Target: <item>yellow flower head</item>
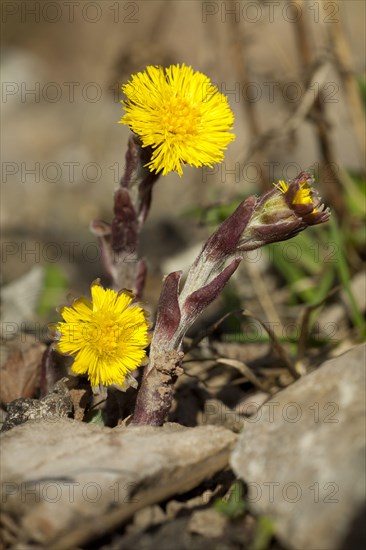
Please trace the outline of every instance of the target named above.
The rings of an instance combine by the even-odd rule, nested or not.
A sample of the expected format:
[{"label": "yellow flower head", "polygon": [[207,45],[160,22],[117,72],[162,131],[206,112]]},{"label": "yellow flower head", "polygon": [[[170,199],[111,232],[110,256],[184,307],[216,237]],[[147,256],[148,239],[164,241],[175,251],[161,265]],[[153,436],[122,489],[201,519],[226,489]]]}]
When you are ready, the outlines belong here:
[{"label": "yellow flower head", "polygon": [[187,163],[197,167],[205,165],[210,166],[224,159],[223,151],[235,136],[227,131],[233,127],[234,117],[227,100],[203,73],[196,72],[190,67],[177,64],[164,69],[158,66],[148,66],[144,72],[136,73],[122,89],[128,100],[122,101],[126,113],[119,122],[126,124],[141,140],[143,147],[151,146],[153,150],[151,160],[147,165],[151,171],[160,172],[164,175],[171,171],[177,171],[180,177],[183,173],[181,163]]},{"label": "yellow flower head", "polygon": [[[293,205],[311,205],[315,203],[313,198],[314,192],[307,179],[303,179],[305,180],[299,182],[299,185],[294,194],[291,201]],[[274,184],[275,187],[285,194],[289,191],[290,184],[283,180],[279,180],[278,184]],[[312,210],[313,214],[318,211],[315,206]]]},{"label": "yellow flower head", "polygon": [[132,303],[135,297],[131,292],[124,290],[118,293],[112,290],[101,287],[98,280],[91,285],[92,301],[82,297],[75,300],[71,307],[64,307],[59,310],[64,322],[57,323],[58,342],[55,348],[60,352],[74,356],[75,360],[72,366],[73,372],[77,374],[87,374],[92,387],[107,386],[112,384],[123,385],[126,376],[140,365],[146,356],[145,348],[149,342],[147,314],[137,303]]}]

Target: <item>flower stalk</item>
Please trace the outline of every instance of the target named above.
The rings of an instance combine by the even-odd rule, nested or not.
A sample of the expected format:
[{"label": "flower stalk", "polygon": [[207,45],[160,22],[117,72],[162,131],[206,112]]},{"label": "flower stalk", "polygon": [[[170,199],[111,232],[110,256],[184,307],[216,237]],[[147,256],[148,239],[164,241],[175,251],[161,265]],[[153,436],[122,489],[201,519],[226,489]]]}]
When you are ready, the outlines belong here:
[{"label": "flower stalk", "polygon": [[90,227],[91,231],[98,237],[101,245],[103,262],[106,270],[112,280],[114,289],[129,288],[141,299],[147,271],[146,262],[138,257],[139,236],[150,209],[153,187],[159,176],[145,167],[151,154],[151,149],[142,148],[139,138],[135,136],[131,136],[128,143],[125,172],[114,195],[114,215],[111,224],[103,221],[93,221]]},{"label": "flower stalk", "polygon": [[325,208],[313,187],[313,177],[308,172],[304,172],[289,183],[282,182],[258,198],[250,197],[241,203],[232,215],[226,219],[207,241],[189,271],[183,289],[178,290],[182,272],[173,272],[165,278],[159,302],[156,324],[151,344],[149,362],[145,369],[132,420],[132,424],[144,424],[163,425],[172,403],[174,383],[181,372],[181,365],[183,357],[182,344],[185,334],[205,308],[218,296],[241,262],[245,251],[258,248],[266,244],[289,239],[310,225],[327,222],[330,215],[329,209]]}]

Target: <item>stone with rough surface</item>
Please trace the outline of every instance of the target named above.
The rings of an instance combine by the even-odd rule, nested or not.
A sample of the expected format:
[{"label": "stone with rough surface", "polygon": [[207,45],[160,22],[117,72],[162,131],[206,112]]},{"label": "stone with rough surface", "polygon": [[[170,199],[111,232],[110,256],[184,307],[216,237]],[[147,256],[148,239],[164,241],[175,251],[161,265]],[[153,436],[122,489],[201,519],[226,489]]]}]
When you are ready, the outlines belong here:
[{"label": "stone with rough surface", "polygon": [[360,521],[365,499],[365,345],[361,345],[340,356],[325,363],[318,369],[277,394],[259,410],[257,415],[248,419],[231,458],[231,465],[236,474],[248,484],[248,500],[255,512],[269,515],[274,519],[278,535],[287,546],[294,549],[319,550],[331,550],[363,547],[365,528]]},{"label": "stone with rough surface", "polygon": [[7,415],[2,426],[2,431],[6,431],[11,429],[28,421],[34,420],[39,421],[42,419],[48,422],[57,422],[60,418],[71,416],[73,409],[73,404],[67,387],[64,379],[57,382],[53,390],[41,400],[35,399],[26,399],[22,398],[12,401],[7,407]]},{"label": "stone with rough surface", "polygon": [[2,434],[2,477],[3,499],[2,510],[15,520],[22,541],[39,543],[50,549],[72,548],[106,532],[127,519],[140,509],[196,487],[206,478],[227,466],[230,452],[236,440],[235,434],[223,428],[211,426],[188,428],[172,424],[159,428],[148,426],[133,426],[110,429],[59,418],[56,422],[29,422]]}]

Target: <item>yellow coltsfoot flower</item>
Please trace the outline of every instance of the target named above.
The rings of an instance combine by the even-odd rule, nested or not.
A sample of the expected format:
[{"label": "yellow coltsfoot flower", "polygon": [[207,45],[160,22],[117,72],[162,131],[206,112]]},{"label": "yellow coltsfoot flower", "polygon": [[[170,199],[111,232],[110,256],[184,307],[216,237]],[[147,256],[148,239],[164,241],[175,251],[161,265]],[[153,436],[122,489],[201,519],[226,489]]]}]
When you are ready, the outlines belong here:
[{"label": "yellow coltsfoot flower", "polygon": [[314,179],[313,175],[307,172],[301,172],[296,178],[288,183],[282,180],[278,184],[274,184],[277,189],[282,193],[288,206],[299,219],[308,226],[327,222],[330,216],[330,210],[324,205],[318,192],[314,187]]},{"label": "yellow coltsfoot flower", "polygon": [[234,117],[227,99],[211,82],[209,78],[187,66],[177,64],[165,69],[159,66],[148,66],[144,72],[136,73],[122,89],[128,100],[122,101],[126,112],[120,122],[129,126],[132,131],[140,137],[143,147],[151,146],[152,150],[151,160],[146,164],[152,172],[160,172],[164,175],[171,171],[176,171],[181,176],[183,172],[181,163],[187,163],[197,167],[205,165],[210,166],[223,160],[223,151],[235,136],[228,131],[233,127]]},{"label": "yellow coltsfoot flower", "polygon": [[58,310],[64,321],[57,323],[56,328],[58,342],[56,348],[59,352],[73,356],[75,360],[71,368],[73,372],[80,375],[86,374],[93,388],[108,386],[113,384],[123,386],[130,373],[142,364],[146,356],[145,348],[149,343],[149,324],[147,320],[148,313],[137,303],[132,302],[135,297],[131,292],[123,290],[118,293],[112,290],[103,288],[97,279],[91,286],[92,301],[83,297],[75,299],[71,307],[63,307]]},{"label": "yellow coltsfoot flower", "polygon": [[[314,200],[315,192],[308,180],[309,179],[304,179],[298,182],[298,186],[291,194],[291,206],[300,205],[311,205],[312,207],[311,212],[314,213],[318,212]],[[285,180],[281,180],[276,184],[273,185],[278,189],[284,194],[288,192],[291,184],[284,181]]]}]

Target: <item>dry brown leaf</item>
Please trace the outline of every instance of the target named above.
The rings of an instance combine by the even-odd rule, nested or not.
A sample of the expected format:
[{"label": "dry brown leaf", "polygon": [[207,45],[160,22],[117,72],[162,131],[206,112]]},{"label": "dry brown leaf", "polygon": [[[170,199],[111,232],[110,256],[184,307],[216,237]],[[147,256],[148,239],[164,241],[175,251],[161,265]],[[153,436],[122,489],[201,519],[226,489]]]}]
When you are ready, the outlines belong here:
[{"label": "dry brown leaf", "polygon": [[35,396],[36,391],[39,386],[42,358],[44,352],[46,348],[44,344],[38,341],[31,335],[21,333],[11,341],[1,342],[1,349],[0,386],[0,400],[4,403],[8,403],[19,398],[31,398]]}]

